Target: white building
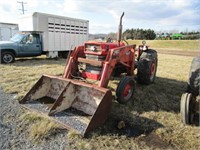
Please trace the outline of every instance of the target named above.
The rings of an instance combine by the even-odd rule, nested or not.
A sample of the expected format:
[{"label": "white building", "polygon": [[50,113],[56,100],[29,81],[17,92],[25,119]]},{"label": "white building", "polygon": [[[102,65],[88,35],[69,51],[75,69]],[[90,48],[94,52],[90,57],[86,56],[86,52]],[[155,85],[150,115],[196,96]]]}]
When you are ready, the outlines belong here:
[{"label": "white building", "polygon": [[4,23],[0,22],[0,41],[6,41],[10,39],[13,35],[19,31],[18,26],[18,24],[8,23]]}]

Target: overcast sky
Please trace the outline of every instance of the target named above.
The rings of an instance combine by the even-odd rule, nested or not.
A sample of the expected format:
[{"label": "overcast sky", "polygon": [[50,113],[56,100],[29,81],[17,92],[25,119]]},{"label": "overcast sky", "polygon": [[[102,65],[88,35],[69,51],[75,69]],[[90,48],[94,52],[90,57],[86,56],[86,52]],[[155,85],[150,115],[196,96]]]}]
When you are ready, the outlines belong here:
[{"label": "overcast sky", "polygon": [[[118,25],[120,16],[123,11],[125,12],[123,23],[123,30],[130,28],[136,28],[153,29],[157,31],[164,30],[168,31],[170,30],[185,31],[200,30],[200,0],[18,0],[26,2],[24,5],[25,9],[25,14],[29,14],[35,12],[40,12],[64,16],[89,20],[89,33],[104,33],[117,32]],[[16,23],[20,22],[17,20],[21,13],[21,4],[17,3],[17,0],[5,0],[0,0],[0,22]]]}]

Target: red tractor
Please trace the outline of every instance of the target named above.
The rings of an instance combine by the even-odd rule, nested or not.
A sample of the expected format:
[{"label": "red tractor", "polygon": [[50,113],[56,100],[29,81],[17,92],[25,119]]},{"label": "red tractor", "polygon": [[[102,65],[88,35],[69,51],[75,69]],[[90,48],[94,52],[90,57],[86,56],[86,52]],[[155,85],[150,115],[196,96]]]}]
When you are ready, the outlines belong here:
[{"label": "red tractor", "polygon": [[[88,132],[104,123],[109,113],[112,102],[112,94],[111,90],[107,88],[110,79],[113,77],[121,78],[116,89],[116,95],[118,103],[124,104],[133,99],[135,88],[134,70],[137,69],[137,81],[144,84],[149,84],[154,82],[156,76],[157,64],[157,52],[147,47],[144,41],[143,45],[140,45],[138,50],[136,49],[136,45],[127,45],[121,41],[122,29],[122,21],[123,13],[120,20],[117,42],[113,43],[109,42],[87,42],[80,46],[74,49],[67,59],[66,67],[62,78],[44,75],[40,79],[20,102],[25,107],[32,110],[41,112],[52,118],[62,124],[68,129],[72,129],[84,135]],[[42,104],[48,104],[45,106]]]}]

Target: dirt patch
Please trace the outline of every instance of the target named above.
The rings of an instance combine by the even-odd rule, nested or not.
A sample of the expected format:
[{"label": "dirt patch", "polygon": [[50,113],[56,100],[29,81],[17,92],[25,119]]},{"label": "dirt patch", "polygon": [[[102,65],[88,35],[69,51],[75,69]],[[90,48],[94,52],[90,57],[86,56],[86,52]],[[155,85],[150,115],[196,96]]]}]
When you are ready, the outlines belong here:
[{"label": "dirt patch", "polygon": [[156,49],[158,53],[165,54],[177,55],[184,56],[189,56],[193,57],[199,55],[200,55],[200,51],[187,51],[173,50],[165,50],[167,51],[164,50]]},{"label": "dirt patch", "polygon": [[147,136],[141,137],[137,140],[141,141],[139,143],[145,142],[146,145],[154,149],[174,149],[174,147],[171,147],[173,146],[169,143],[164,142],[161,138],[152,132],[153,133],[148,134]]}]

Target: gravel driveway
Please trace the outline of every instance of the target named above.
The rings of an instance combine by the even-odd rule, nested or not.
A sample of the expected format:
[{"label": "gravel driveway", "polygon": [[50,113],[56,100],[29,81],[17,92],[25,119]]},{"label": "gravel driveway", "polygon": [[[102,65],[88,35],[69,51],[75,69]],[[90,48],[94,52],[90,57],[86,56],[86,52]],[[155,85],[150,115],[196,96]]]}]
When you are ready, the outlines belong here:
[{"label": "gravel driveway", "polygon": [[55,135],[51,135],[46,139],[38,144],[36,144],[29,138],[28,137],[28,125],[24,125],[20,119],[19,119],[23,112],[18,102],[15,98],[15,95],[11,94],[8,94],[10,95],[4,93],[1,87],[0,88],[0,150],[11,149],[15,150],[13,149],[19,150],[17,149],[24,150],[59,150],[66,149],[67,143],[66,131],[57,133]]}]

